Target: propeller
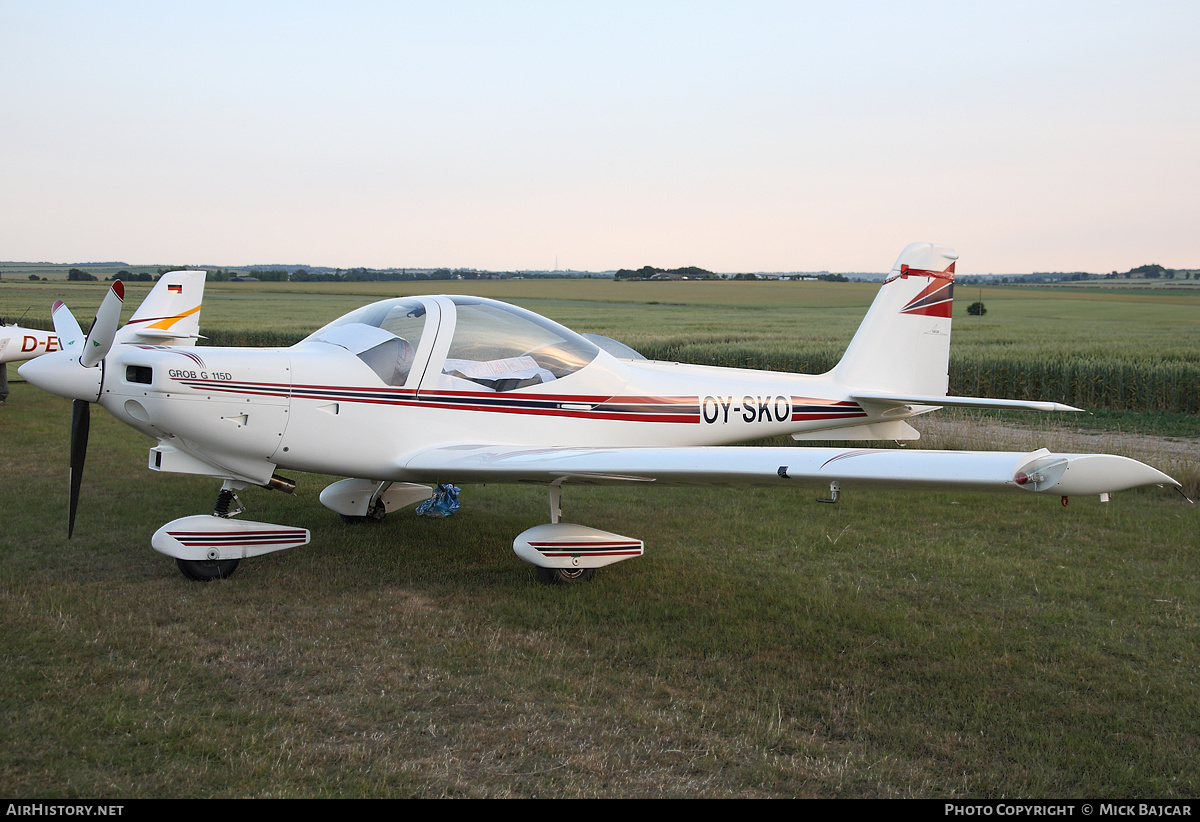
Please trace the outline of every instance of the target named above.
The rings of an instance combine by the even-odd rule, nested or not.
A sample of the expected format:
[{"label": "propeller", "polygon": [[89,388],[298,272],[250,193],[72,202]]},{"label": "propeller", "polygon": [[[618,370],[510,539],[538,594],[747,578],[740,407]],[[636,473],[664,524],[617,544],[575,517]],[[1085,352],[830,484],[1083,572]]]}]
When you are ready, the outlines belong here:
[{"label": "propeller", "polygon": [[83,333],[78,323],[65,304],[60,300],[54,303],[52,309],[52,318],[60,349],[76,351],[80,350],[84,337]]},{"label": "propeller", "polygon": [[90,427],[90,405],[99,399],[103,381],[103,362],[114,342],[124,297],[124,284],[119,280],[114,282],[98,309],[86,338],[69,309],[61,301],[55,302],[52,313],[56,334],[59,338],[62,351],[29,361],[18,370],[22,377],[44,390],[73,400],[70,451],[70,490],[68,536],[72,537],[79,498]]},{"label": "propeller", "polygon": [[116,280],[98,309],[84,344],[84,350],[80,357],[80,364],[87,368],[94,367],[104,359],[111,347],[118,327],[124,296],[124,285],[122,281]]},{"label": "propeller", "polygon": [[80,493],[90,427],[90,403],[85,400],[74,399],[72,405],[72,417],[70,455],[70,484],[68,538],[72,537]]}]

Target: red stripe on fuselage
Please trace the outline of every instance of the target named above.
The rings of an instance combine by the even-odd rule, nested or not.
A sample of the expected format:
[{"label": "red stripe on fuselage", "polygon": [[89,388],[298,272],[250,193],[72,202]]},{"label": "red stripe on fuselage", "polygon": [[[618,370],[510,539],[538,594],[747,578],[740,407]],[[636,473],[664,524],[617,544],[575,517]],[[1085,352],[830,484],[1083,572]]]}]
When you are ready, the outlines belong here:
[{"label": "red stripe on fuselage", "polygon": [[[661,423],[698,424],[701,420],[699,397],[618,396],[543,394],[504,392],[427,391],[389,387],[353,387],[317,384],[297,385],[210,380],[185,379],[178,382],[194,390],[254,396],[269,396],[332,402],[344,402],[564,418]],[[791,396],[788,421],[797,422],[861,418],[869,416],[857,403],[816,398]]]}]

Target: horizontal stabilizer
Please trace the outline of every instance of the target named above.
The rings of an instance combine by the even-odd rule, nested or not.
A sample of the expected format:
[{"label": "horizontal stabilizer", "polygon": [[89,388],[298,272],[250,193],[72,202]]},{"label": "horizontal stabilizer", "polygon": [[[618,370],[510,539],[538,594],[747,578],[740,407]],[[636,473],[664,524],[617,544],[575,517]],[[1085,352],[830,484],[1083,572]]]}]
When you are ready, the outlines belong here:
[{"label": "horizontal stabilizer", "polygon": [[955,407],[1002,410],[1028,410],[1048,412],[1083,411],[1079,408],[1054,402],[948,396],[868,393],[856,392],[851,395],[851,399],[861,403],[872,403],[894,407],[907,406],[922,406]]}]

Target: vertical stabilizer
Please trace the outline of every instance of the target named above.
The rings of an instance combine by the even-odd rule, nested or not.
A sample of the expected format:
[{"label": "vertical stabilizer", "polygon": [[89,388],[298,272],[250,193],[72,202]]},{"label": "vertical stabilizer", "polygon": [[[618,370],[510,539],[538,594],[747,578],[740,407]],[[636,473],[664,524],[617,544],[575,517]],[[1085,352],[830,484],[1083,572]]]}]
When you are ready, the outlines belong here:
[{"label": "vertical stabilizer", "polygon": [[174,271],[163,274],[124,327],[117,333],[116,342],[161,345],[193,345],[199,337],[199,319],[206,277],[206,271]]},{"label": "vertical stabilizer", "polygon": [[851,388],[900,394],[943,396],[947,392],[952,299],[956,254],[951,248],[927,243],[912,243],[900,254],[841,361],[830,374],[836,381]]}]

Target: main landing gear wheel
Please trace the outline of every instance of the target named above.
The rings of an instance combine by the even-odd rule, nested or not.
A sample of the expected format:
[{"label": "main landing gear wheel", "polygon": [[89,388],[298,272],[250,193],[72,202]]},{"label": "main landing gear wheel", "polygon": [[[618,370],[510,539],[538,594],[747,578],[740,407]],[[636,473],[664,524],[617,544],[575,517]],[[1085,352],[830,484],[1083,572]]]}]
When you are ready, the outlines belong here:
[{"label": "main landing gear wheel", "polygon": [[535,565],[539,581],[548,585],[566,585],[587,582],[593,580],[595,569],[590,568],[571,569],[555,568],[545,568]]},{"label": "main landing gear wheel", "polygon": [[226,578],[233,574],[239,563],[239,559],[213,560],[188,560],[176,558],[176,563],[179,570],[187,578],[196,581],[208,581]]}]

